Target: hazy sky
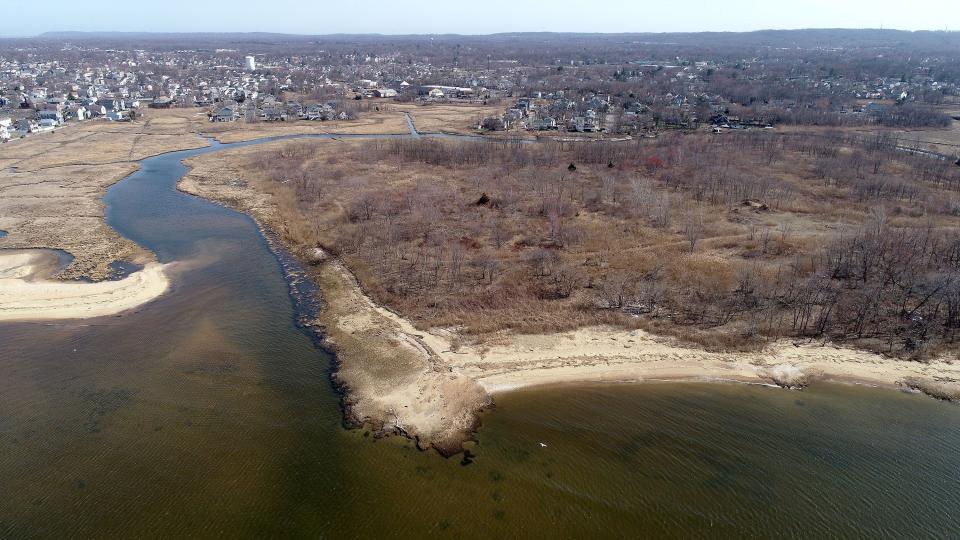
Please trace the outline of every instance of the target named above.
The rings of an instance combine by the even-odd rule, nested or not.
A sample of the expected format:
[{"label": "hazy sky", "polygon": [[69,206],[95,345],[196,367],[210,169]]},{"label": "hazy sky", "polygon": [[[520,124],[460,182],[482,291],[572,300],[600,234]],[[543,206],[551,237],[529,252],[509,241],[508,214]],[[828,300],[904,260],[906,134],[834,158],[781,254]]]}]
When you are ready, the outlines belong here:
[{"label": "hazy sky", "polygon": [[513,0],[361,0],[347,1],[273,0],[257,2],[246,0],[172,0],[126,4],[111,0],[44,0],[42,12],[28,9],[5,10],[5,23],[0,35],[30,35],[57,30],[104,31],[256,31],[314,34],[341,33],[448,33],[477,34],[524,31],[645,32],[694,31],[740,31],[771,28],[835,28],[960,29],[960,8],[955,0]]}]

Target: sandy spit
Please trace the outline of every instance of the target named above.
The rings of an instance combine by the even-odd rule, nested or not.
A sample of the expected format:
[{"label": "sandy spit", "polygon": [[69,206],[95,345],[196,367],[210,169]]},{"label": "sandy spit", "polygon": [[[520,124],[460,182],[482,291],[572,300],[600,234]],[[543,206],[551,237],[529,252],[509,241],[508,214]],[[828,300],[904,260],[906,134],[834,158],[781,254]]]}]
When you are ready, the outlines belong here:
[{"label": "sandy spit", "polygon": [[170,287],[164,265],[155,262],[149,263],[140,271],[133,273],[121,280],[90,283],[47,280],[44,274],[46,254],[41,251],[24,250],[10,253],[0,253],[0,321],[78,319],[114,315],[140,306],[162,295]]},{"label": "sandy spit", "polygon": [[445,337],[435,329],[425,339],[456,372],[470,376],[491,394],[495,394],[534,386],[578,382],[639,382],[647,380],[713,380],[763,383],[798,388],[816,380],[828,380],[894,387],[909,378],[945,381],[960,381],[960,363],[951,358],[920,362],[887,358],[870,352],[829,345],[783,341],[771,344],[764,351],[752,353],[716,353],[686,347],[671,340],[644,332],[605,327],[593,327],[552,335],[507,335],[458,348],[456,352],[442,345]]}]

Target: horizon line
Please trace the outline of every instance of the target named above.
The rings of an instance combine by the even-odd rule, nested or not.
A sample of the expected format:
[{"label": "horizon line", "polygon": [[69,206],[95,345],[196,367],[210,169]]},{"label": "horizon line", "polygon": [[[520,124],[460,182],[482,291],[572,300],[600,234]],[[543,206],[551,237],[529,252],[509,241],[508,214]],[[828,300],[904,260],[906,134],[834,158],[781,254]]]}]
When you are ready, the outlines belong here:
[{"label": "horizon line", "polygon": [[451,32],[443,33],[429,32],[417,33],[349,32],[319,33],[315,34],[271,31],[234,31],[230,30],[200,31],[155,30],[143,31],[111,30],[52,30],[34,34],[0,34],[0,39],[41,39],[75,35],[79,37],[100,35],[105,36],[147,35],[152,36],[181,35],[234,35],[300,37],[306,38],[367,36],[376,37],[423,37],[442,36],[489,37],[513,35],[552,34],[563,35],[604,36],[657,35],[698,34],[748,34],[766,32],[840,31],[870,31],[908,33],[958,33],[958,30],[942,29],[919,29],[915,30],[879,27],[809,27],[805,28],[761,28],[750,30],[695,30],[661,31],[609,32],[585,32],[554,30],[534,30],[476,33],[463,33]]}]

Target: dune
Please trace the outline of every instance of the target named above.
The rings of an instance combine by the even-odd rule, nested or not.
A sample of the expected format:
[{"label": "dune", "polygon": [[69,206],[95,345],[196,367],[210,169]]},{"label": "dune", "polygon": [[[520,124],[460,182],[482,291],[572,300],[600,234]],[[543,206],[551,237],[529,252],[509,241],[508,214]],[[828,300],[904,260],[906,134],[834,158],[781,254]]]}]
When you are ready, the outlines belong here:
[{"label": "dune", "polygon": [[0,321],[78,319],[114,315],[140,306],[162,295],[170,285],[163,265],[155,262],[149,263],[141,270],[131,274],[123,279],[90,283],[49,280],[49,255],[40,250],[21,250],[8,253],[0,253]]}]

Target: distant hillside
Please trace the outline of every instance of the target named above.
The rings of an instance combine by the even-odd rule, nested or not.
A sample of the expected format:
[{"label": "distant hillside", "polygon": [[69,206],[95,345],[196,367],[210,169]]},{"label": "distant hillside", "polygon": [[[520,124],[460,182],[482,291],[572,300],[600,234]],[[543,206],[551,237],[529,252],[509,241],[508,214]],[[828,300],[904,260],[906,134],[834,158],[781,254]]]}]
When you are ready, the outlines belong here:
[{"label": "distant hillside", "polygon": [[230,32],[226,33],[208,32],[182,32],[178,33],[156,32],[91,32],[69,31],[55,31],[41,34],[35,37],[46,40],[78,40],[126,41],[133,40],[158,41],[191,40],[214,41],[247,41],[301,39],[309,37],[291,34],[260,32]]},{"label": "distant hillside", "polygon": [[796,30],[763,30],[748,32],[699,32],[665,33],[600,34],[509,33],[495,34],[488,37],[502,37],[514,39],[541,39],[551,36],[574,38],[615,38],[635,40],[640,42],[657,44],[700,45],[708,44],[742,46],[845,47],[857,46],[868,47],[896,46],[905,43],[915,45],[931,44],[939,47],[949,44],[960,47],[960,32],[930,31],[910,31],[883,29],[798,29]]},{"label": "distant hillside", "polygon": [[602,34],[598,33],[560,33],[540,32],[479,35],[439,34],[407,35],[353,34],[304,35],[262,32],[196,33],[108,32],[48,32],[33,38],[22,38],[21,41],[94,41],[119,45],[150,44],[164,46],[173,42],[198,46],[216,46],[220,44],[295,44],[318,43],[345,44],[427,44],[434,45],[453,44],[487,46],[492,44],[512,46],[519,50],[535,47],[561,48],[582,47],[593,48],[607,44],[629,49],[640,44],[681,48],[693,47],[752,48],[764,47],[781,48],[908,48],[918,51],[943,51],[960,50],[960,32],[930,31],[909,31],[878,29],[800,29],[796,30],[764,30],[749,32],[641,33]]}]

